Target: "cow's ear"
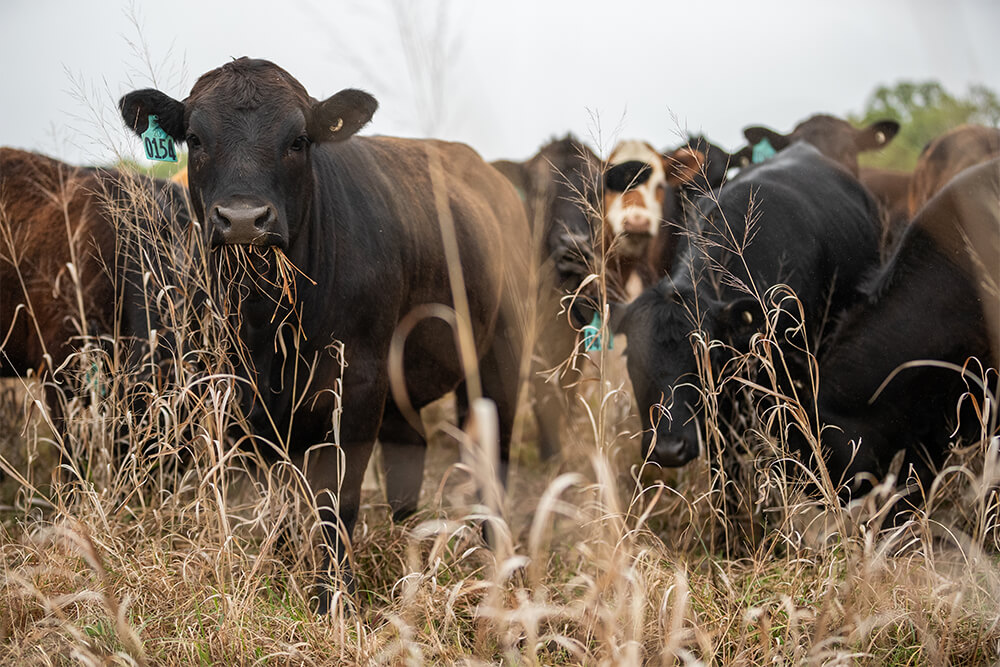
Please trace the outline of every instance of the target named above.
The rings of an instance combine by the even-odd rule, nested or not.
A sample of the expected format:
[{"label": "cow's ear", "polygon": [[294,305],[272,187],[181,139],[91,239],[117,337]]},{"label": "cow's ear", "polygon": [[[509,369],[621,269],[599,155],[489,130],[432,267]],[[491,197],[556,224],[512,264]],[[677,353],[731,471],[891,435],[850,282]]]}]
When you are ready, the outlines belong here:
[{"label": "cow's ear", "polygon": [[158,125],[171,137],[178,142],[183,142],[185,137],[184,116],[185,108],[184,104],[155,89],[141,89],[126,94],[119,101],[119,108],[126,125],[140,136],[148,129],[148,119],[150,115],[156,115]]},{"label": "cow's ear", "polygon": [[749,126],[742,131],[744,135],[751,147],[755,146],[766,138],[775,151],[781,151],[790,144],[789,137],[764,126]]},{"label": "cow's ear", "polygon": [[750,144],[733,153],[730,155],[730,166],[733,167],[743,168],[751,164],[753,148]]},{"label": "cow's ear", "polygon": [[900,124],[894,120],[888,119],[874,122],[868,126],[858,131],[855,140],[856,145],[859,151],[867,151],[880,149],[889,143],[896,135],[900,128]]},{"label": "cow's ear", "polygon": [[701,172],[706,160],[705,154],[701,151],[688,146],[684,146],[662,157],[668,185],[676,186],[693,181]]},{"label": "cow's ear", "polygon": [[354,89],[345,89],[324,100],[313,105],[308,127],[309,137],[316,142],[340,141],[350,138],[371,120],[379,104],[373,96],[363,91]]},{"label": "cow's ear", "polygon": [[763,325],[763,312],[759,303],[755,297],[745,296],[733,300],[721,306],[717,311],[716,319],[722,327],[732,335],[745,335],[761,329]]}]

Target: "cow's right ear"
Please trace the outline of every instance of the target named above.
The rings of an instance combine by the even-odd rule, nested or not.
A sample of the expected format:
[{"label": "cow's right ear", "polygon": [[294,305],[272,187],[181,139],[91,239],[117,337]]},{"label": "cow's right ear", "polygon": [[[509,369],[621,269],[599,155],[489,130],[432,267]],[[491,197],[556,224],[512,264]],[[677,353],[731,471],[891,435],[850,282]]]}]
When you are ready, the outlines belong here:
[{"label": "cow's right ear", "polygon": [[158,125],[177,142],[183,142],[185,137],[184,116],[185,107],[183,103],[172,98],[156,89],[141,89],[126,94],[119,100],[119,108],[126,125],[133,130],[136,134],[141,136],[148,128],[148,119],[150,115],[156,115]]},{"label": "cow's right ear", "polygon": [[345,89],[324,100],[313,105],[307,129],[310,139],[315,142],[342,141],[351,137],[371,120],[378,106],[377,100],[366,92],[355,89]]},{"label": "cow's right ear", "polygon": [[790,144],[788,136],[779,133],[769,128],[762,126],[751,126],[744,129],[743,133],[748,142],[751,147],[755,146],[766,138],[775,151],[781,151]]},{"label": "cow's right ear", "polygon": [[753,148],[750,144],[731,154],[730,161],[730,167],[744,168],[748,166],[752,163],[752,156]]},{"label": "cow's right ear", "polygon": [[889,143],[896,135],[900,129],[900,124],[896,121],[892,119],[877,121],[862,129],[858,130],[855,141],[859,151],[866,151],[880,149]]}]

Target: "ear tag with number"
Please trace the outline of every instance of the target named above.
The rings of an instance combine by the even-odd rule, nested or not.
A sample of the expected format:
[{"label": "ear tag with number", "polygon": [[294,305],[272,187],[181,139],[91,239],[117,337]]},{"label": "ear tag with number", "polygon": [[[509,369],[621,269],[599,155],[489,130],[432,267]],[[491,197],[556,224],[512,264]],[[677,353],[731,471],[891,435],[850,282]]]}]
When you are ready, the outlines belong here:
[{"label": "ear tag with number", "polygon": [[767,138],[764,138],[753,147],[752,154],[752,163],[757,164],[765,161],[775,155],[777,151],[773,147]]},{"label": "ear tag with number", "polygon": [[600,333],[602,323],[599,313],[595,313],[593,318],[589,324],[583,327],[584,341],[585,351],[589,352],[594,351],[601,351],[604,349],[613,350],[614,336],[609,329],[606,349],[602,345],[602,339]]},{"label": "ear tag with number", "polygon": [[157,123],[158,115],[148,115],[148,129],[141,135],[145,151],[146,158],[150,160],[170,162],[178,162],[173,140]]}]

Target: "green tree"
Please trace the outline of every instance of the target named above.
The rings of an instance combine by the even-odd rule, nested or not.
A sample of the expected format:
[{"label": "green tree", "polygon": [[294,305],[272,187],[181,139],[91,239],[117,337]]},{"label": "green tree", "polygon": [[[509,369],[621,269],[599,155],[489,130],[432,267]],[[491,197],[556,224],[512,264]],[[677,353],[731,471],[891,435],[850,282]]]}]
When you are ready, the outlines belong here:
[{"label": "green tree", "polygon": [[879,119],[891,118],[901,122],[900,132],[886,148],[877,153],[862,154],[861,165],[911,171],[921,151],[930,140],[959,125],[966,123],[976,123],[992,126],[1000,125],[1000,100],[994,91],[984,85],[972,85],[964,96],[954,96],[936,81],[915,82],[903,81],[891,86],[879,86],[870,96],[861,114],[847,116],[856,125],[865,125]]}]

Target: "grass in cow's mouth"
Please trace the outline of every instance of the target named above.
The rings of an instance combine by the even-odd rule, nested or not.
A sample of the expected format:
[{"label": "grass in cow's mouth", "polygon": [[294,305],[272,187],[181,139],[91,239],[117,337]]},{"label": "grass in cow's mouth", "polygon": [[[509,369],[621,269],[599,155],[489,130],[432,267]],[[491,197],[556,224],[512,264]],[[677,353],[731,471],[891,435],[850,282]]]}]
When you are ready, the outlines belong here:
[{"label": "grass in cow's mouth", "polygon": [[235,289],[238,293],[233,300],[237,309],[237,315],[244,296],[262,295],[274,302],[275,309],[271,322],[284,310],[286,314],[295,308],[297,301],[297,280],[301,278],[315,285],[313,280],[291,261],[279,246],[231,245],[221,245],[213,250],[217,273],[221,280],[220,287],[229,290]]}]

